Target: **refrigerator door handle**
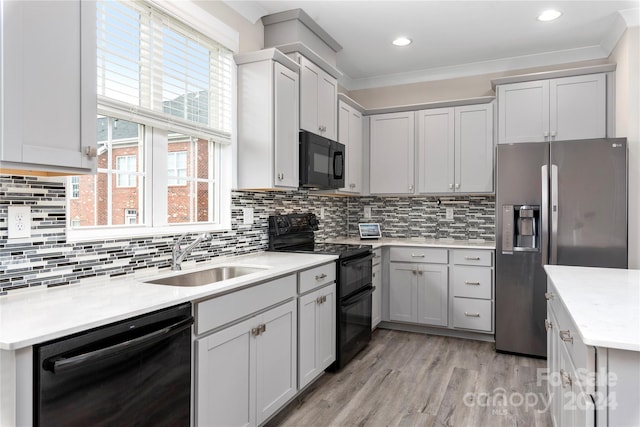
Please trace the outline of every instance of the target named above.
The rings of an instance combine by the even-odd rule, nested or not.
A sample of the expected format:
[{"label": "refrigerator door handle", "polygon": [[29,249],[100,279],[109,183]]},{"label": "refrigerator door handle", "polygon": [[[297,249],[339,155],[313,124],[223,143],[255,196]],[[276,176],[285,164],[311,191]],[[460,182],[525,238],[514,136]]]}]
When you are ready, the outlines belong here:
[{"label": "refrigerator door handle", "polygon": [[542,186],[541,203],[541,237],[542,265],[548,264],[549,228],[548,226],[549,222],[549,178],[548,165],[543,165],[541,168],[541,182]]},{"label": "refrigerator door handle", "polygon": [[558,223],[558,169],[557,165],[551,165],[551,223],[550,246],[550,258],[549,260],[550,264],[557,264],[557,257],[558,245],[557,241]]}]

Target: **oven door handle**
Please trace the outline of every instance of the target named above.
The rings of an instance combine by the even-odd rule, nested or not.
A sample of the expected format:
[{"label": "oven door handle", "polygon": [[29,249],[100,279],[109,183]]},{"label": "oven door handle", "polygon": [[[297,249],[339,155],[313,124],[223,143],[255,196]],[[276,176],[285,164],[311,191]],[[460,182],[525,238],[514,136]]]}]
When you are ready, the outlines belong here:
[{"label": "oven door handle", "polygon": [[113,345],[77,355],[68,358],[60,355],[53,356],[43,361],[43,368],[55,374],[62,373],[84,364],[92,363],[96,361],[118,355],[150,345],[190,328],[194,321],[192,316],[177,322],[139,337],[117,343]]},{"label": "oven door handle", "polygon": [[375,254],[371,253],[370,254],[363,257],[360,257],[343,261],[340,261],[341,266],[347,266],[364,261],[368,260],[373,259],[374,255]]},{"label": "oven door handle", "polygon": [[375,291],[375,287],[370,284],[361,291],[346,300],[341,302],[341,306],[344,308],[354,305],[360,302],[364,298],[370,295]]}]

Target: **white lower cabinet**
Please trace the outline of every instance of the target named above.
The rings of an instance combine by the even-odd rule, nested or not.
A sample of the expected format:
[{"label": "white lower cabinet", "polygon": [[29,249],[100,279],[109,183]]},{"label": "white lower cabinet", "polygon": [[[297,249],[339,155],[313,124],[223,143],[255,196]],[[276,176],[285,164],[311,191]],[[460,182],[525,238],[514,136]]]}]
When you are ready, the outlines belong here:
[{"label": "white lower cabinet", "polygon": [[[372,330],[375,329],[382,319],[382,273],[381,264],[379,263],[372,266],[372,285],[374,286],[374,290],[372,296]],[[374,261],[375,263],[375,256]]]},{"label": "white lower cabinet", "polygon": [[[446,263],[446,249],[444,251],[445,264],[390,262],[390,271],[389,275],[390,285],[390,297],[389,306],[390,320],[395,321],[418,323],[427,325],[448,326],[448,269]],[[419,248],[391,248],[391,260],[398,259],[405,259],[408,255],[418,259],[425,256]]]},{"label": "white lower cabinet", "polygon": [[336,355],[336,290],[335,283],[330,284],[298,298],[299,349],[298,356],[298,388],[302,389],[317,377],[330,365],[335,361]]},{"label": "white lower cabinet", "polygon": [[297,310],[295,300],[284,304],[196,341],[197,362],[196,410],[197,426],[252,426],[260,424],[284,405],[297,391],[296,376],[297,366],[296,325]]}]

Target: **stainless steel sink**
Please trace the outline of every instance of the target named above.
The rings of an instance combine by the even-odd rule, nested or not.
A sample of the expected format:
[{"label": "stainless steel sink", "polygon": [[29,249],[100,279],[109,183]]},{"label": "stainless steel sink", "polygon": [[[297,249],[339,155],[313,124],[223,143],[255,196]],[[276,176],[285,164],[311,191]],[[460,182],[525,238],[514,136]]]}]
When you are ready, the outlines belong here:
[{"label": "stainless steel sink", "polygon": [[196,286],[201,286],[210,284],[265,270],[267,267],[230,266],[221,266],[205,270],[179,274],[173,276],[147,281],[145,283],[164,285],[189,287]]}]

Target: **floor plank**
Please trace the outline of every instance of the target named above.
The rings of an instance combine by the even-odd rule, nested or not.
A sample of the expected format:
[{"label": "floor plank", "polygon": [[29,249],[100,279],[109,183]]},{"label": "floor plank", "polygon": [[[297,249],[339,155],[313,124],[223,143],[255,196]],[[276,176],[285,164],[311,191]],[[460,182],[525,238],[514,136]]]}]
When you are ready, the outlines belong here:
[{"label": "floor plank", "polygon": [[546,367],[546,361],[532,358],[496,353],[492,343],[379,329],[374,332],[372,343],[339,373],[326,373],[268,423],[268,427],[329,426],[356,426],[443,427],[508,426],[547,427],[552,425],[549,415],[545,410],[546,396],[546,383],[537,382],[538,369]]}]

